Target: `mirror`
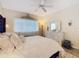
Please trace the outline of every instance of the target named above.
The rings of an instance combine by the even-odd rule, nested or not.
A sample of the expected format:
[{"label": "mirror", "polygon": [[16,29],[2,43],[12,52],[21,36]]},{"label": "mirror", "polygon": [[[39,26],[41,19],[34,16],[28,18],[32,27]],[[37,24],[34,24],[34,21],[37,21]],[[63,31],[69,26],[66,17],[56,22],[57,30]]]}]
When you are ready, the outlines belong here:
[{"label": "mirror", "polygon": [[57,22],[56,21],[52,21],[50,24],[50,30],[55,31],[57,30]]},{"label": "mirror", "polygon": [[50,31],[57,31],[57,20],[51,20],[48,25],[47,30]]}]

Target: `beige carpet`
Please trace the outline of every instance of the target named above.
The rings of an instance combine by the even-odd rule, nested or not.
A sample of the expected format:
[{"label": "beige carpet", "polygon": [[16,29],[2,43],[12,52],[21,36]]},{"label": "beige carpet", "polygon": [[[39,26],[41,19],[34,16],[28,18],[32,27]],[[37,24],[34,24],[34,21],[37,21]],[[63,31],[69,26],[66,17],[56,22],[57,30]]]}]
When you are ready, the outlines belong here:
[{"label": "beige carpet", "polygon": [[79,49],[75,49],[69,50],[70,49],[65,49],[65,51],[75,56],[79,57]]}]

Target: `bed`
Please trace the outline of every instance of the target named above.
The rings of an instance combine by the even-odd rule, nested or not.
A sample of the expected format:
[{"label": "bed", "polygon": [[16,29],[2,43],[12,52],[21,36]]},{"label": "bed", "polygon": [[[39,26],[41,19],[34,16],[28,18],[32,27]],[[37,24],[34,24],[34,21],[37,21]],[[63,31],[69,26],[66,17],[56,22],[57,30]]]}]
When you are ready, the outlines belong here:
[{"label": "bed", "polygon": [[[53,58],[53,56],[56,52],[63,53],[63,48],[55,41],[54,40],[43,37],[39,36],[32,36],[30,37],[25,37],[25,42],[27,43],[24,44],[26,49],[28,50],[28,53],[31,53],[26,57],[39,57],[37,58],[46,57],[44,58],[51,57],[52,56]],[[57,56],[58,58],[58,55]]]},{"label": "bed", "polygon": [[7,57],[5,58],[10,57],[8,58],[12,57],[11,58],[17,57],[15,58],[21,58],[19,57],[24,58],[49,58],[60,57],[64,57],[65,56],[65,52],[63,48],[59,45],[59,43],[51,39],[46,38],[41,36],[34,36],[28,37],[24,37],[20,36],[22,37],[19,36],[15,33],[8,33],[10,34],[3,33],[5,34],[0,34],[0,57],[4,57],[2,58]]}]

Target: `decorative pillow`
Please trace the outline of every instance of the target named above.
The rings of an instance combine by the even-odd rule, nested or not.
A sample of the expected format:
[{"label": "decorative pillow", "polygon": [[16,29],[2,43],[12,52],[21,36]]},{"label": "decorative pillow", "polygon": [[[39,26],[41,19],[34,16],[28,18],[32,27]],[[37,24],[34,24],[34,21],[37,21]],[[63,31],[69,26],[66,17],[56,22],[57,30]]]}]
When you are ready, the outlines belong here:
[{"label": "decorative pillow", "polygon": [[8,36],[4,35],[1,35],[0,38],[0,54],[8,54],[12,52],[13,48],[13,46],[9,40]]},{"label": "decorative pillow", "polygon": [[23,44],[25,40],[24,35],[25,34],[18,32],[20,33],[15,32],[19,37],[22,43],[23,41]]},{"label": "decorative pillow", "polygon": [[22,42],[20,38],[16,33],[12,33],[10,39],[12,43],[14,46],[14,48],[16,48],[20,46],[21,46]]}]

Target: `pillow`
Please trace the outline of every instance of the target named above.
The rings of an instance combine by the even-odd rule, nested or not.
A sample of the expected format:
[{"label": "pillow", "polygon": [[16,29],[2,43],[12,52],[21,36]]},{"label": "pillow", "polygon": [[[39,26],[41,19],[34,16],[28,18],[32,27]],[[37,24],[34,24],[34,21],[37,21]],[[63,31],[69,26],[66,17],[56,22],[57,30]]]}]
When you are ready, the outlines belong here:
[{"label": "pillow", "polygon": [[9,40],[9,38],[5,35],[1,35],[0,40],[0,54],[6,54],[7,52],[7,54],[12,52],[13,48],[13,46]]},{"label": "pillow", "polygon": [[24,33],[17,32],[19,33],[15,32],[19,37],[23,43],[24,39],[25,41],[24,37]]},{"label": "pillow", "polygon": [[16,33],[12,33],[10,39],[12,43],[14,46],[14,48],[16,48],[20,46],[21,46],[22,42],[20,38]]}]

